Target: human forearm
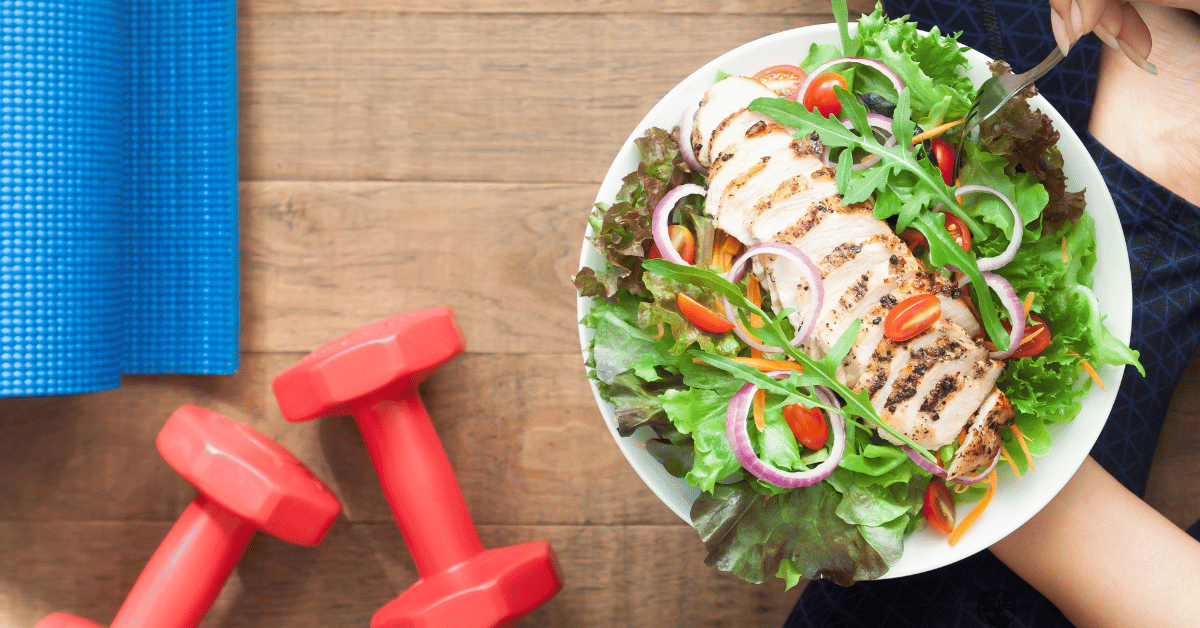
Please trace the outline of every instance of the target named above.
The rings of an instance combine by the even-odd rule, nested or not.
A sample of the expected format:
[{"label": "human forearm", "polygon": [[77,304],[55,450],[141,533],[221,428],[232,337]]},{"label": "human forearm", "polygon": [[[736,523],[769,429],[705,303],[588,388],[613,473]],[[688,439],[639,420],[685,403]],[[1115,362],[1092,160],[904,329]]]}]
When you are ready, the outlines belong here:
[{"label": "human forearm", "polygon": [[1200,610],[1200,544],[1124,487],[1089,457],[1060,493],[1030,521],[991,548],[993,553],[1054,603],[1079,628],[1144,626],[1171,627],[1193,627]]}]

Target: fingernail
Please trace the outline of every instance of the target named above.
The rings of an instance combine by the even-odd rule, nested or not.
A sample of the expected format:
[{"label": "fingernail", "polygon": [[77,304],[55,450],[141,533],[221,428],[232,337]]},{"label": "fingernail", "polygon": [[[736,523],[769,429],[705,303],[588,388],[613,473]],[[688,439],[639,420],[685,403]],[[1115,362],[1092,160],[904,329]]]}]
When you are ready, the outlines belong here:
[{"label": "fingernail", "polygon": [[1132,61],[1140,67],[1146,72],[1154,75],[1158,74],[1157,68],[1145,58],[1139,55],[1125,41],[1117,40],[1120,50]]},{"label": "fingernail", "polygon": [[1120,50],[1119,45],[1114,35],[1101,23],[1097,23],[1096,27],[1093,31],[1101,41],[1115,50]]},{"label": "fingernail", "polygon": [[1056,11],[1052,10],[1050,15],[1053,34],[1059,49],[1065,57],[1069,51],[1070,45],[1066,30],[1066,26],[1062,18]]},{"label": "fingernail", "polygon": [[1077,0],[1072,0],[1070,9],[1071,27],[1071,32],[1070,34],[1072,43],[1078,39],[1084,33],[1082,15],[1080,6]]}]

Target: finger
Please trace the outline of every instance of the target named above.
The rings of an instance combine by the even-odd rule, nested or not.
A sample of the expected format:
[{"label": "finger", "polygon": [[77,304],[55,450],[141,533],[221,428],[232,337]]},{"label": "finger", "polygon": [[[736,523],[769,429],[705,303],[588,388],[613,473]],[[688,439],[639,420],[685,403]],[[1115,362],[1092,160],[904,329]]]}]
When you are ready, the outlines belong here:
[{"label": "finger", "polygon": [[1123,3],[1116,0],[1107,0],[1104,4],[1104,9],[1099,20],[1093,30],[1100,40],[1112,48],[1119,50],[1119,45],[1116,39],[1116,33],[1120,32],[1122,21],[1122,7]]},{"label": "finger", "polygon": [[1073,43],[1077,40],[1078,36],[1071,26],[1070,17],[1072,11],[1071,7],[1075,4],[1074,0],[1050,0],[1051,14],[1050,19],[1052,31],[1058,47],[1065,57]]},{"label": "finger", "polygon": [[1149,29],[1139,13],[1133,5],[1126,3],[1121,8],[1121,26],[1115,37],[1121,51],[1132,61],[1148,73],[1157,74],[1157,68],[1147,60],[1152,47],[1152,41]]}]

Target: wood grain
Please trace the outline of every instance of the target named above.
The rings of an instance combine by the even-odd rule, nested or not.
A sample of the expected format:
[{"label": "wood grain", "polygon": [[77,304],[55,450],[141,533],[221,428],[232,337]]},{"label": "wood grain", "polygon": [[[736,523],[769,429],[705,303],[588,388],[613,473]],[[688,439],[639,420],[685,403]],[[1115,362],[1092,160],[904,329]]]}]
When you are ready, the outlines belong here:
[{"label": "wood grain", "polygon": [[579,350],[574,291],[571,279],[578,266],[587,216],[596,195],[596,186],[555,184],[315,182],[248,182],[241,185],[244,347],[248,351],[308,351],[347,330],[411,309],[442,305],[457,309],[472,353],[568,353]]},{"label": "wood grain", "polygon": [[[581,14],[289,14],[250,15],[241,21],[241,177],[246,180],[402,180],[540,182],[599,182],[619,147],[648,110],[679,81],[723,52],[769,33],[828,20],[819,16],[752,16]],[[677,44],[676,32],[705,33],[687,46]]]}]

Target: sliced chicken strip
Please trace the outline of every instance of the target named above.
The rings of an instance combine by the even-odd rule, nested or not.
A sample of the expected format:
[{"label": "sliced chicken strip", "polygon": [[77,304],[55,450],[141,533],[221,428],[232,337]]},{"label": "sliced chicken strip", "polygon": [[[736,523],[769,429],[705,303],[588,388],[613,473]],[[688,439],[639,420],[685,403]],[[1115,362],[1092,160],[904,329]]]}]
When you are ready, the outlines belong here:
[{"label": "sliced chicken strip", "polygon": [[[910,437],[920,446],[931,449],[953,442],[984,399],[995,387],[995,383],[1003,371],[1004,363],[996,360],[984,360],[970,364],[957,360],[946,360],[929,369],[915,387],[915,394],[907,400],[893,405],[889,402],[908,395],[909,389],[904,386],[894,388],[879,411],[880,419]],[[892,440],[886,432],[879,432],[884,439]]]},{"label": "sliced chicken strip", "polygon": [[[708,167],[716,157],[726,150],[730,144],[746,136],[750,129],[760,124],[778,124],[774,118],[746,108],[734,112],[718,124],[708,140],[698,149],[697,160],[703,166]],[[790,136],[794,131],[791,127],[787,127]]]},{"label": "sliced chicken strip", "polygon": [[702,166],[708,167],[716,156],[708,148],[714,133],[721,123],[733,114],[748,107],[749,103],[760,97],[776,97],[775,92],[754,78],[731,76],[715,83],[707,90],[701,100],[694,118],[691,141],[694,153]]},{"label": "sliced chicken strip", "polygon": [[994,389],[984,400],[968,425],[966,436],[949,469],[950,477],[957,477],[972,474],[978,470],[986,469],[991,464],[1001,447],[1000,429],[1010,424],[1014,415],[1012,405],[1002,391]]}]

